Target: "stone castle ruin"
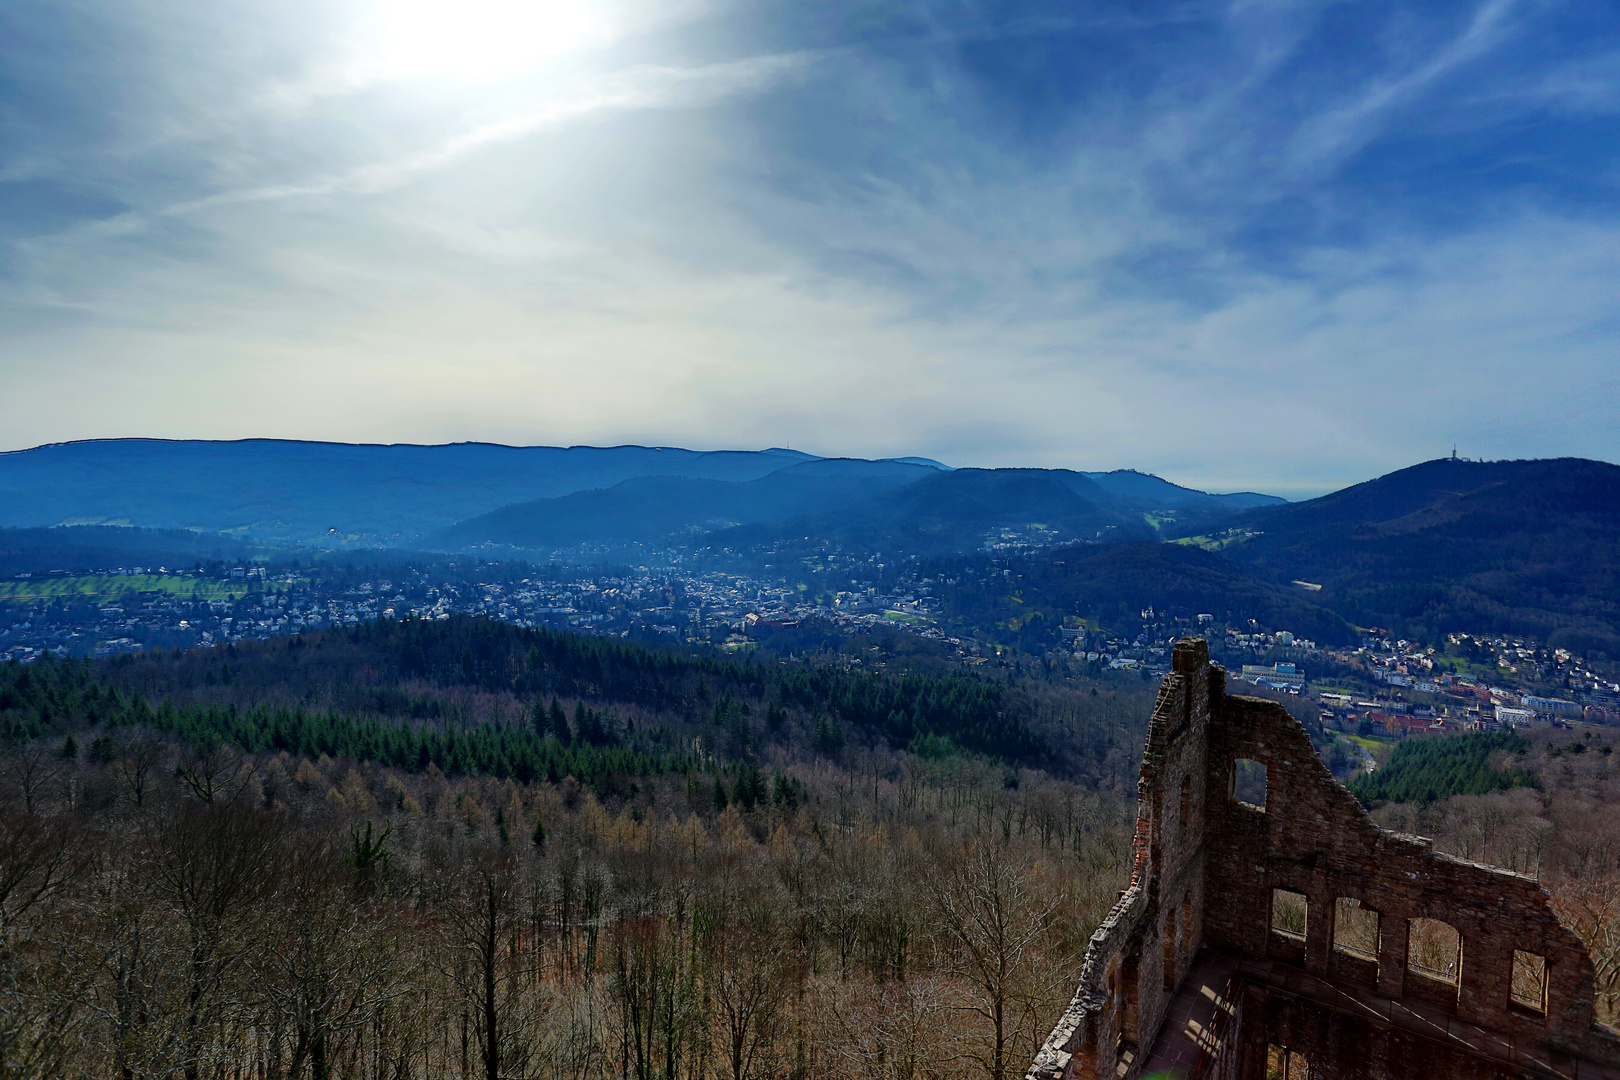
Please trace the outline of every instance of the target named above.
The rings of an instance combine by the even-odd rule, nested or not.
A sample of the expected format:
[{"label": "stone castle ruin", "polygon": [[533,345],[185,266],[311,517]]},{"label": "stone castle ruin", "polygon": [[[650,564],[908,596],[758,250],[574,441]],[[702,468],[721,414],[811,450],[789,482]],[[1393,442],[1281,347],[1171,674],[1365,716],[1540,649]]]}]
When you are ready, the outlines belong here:
[{"label": "stone castle ruin", "polygon": [[1026,1080],[1121,1080],[1158,1074],[1215,1080],[1550,1079],[1620,1078],[1620,1038],[1593,1025],[1594,971],[1582,942],[1553,915],[1547,894],[1528,876],[1436,853],[1428,840],[1381,830],[1320,762],[1303,727],[1275,702],[1226,694],[1224,670],[1210,664],[1204,640],[1183,639],[1158,696],[1143,757],[1131,884],[1091,939],[1075,997],[1035,1059]]}]

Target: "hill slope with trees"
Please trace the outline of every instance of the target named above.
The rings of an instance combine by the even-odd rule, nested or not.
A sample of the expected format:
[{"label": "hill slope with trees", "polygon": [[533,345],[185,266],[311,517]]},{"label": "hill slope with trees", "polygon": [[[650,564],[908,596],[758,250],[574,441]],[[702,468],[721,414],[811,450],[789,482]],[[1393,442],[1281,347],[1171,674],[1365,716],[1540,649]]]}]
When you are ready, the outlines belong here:
[{"label": "hill slope with trees", "polygon": [[1447,630],[1524,634],[1583,653],[1620,654],[1620,466],[1582,459],[1486,462],[1441,459],[1414,466],[1309,502],[1249,511],[1234,523],[1235,540],[1220,552],[1278,585],[1299,578],[1324,586],[1313,598],[1357,625],[1393,627],[1418,638],[1434,639]]}]

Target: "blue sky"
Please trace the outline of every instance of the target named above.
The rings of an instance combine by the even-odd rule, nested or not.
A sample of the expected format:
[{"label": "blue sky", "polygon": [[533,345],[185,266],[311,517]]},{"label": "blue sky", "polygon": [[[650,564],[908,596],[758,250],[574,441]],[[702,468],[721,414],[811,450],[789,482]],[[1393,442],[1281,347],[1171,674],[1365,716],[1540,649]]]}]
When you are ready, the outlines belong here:
[{"label": "blue sky", "polygon": [[1198,487],[1310,494],[1451,451],[1477,457],[1620,456],[1620,8],[1588,2],[998,4],[753,4],[703,0],[519,3],[503,0],[14,3],[0,15],[0,448],[114,435],[793,447],[820,454],[927,455],[955,464],[1142,468]]}]

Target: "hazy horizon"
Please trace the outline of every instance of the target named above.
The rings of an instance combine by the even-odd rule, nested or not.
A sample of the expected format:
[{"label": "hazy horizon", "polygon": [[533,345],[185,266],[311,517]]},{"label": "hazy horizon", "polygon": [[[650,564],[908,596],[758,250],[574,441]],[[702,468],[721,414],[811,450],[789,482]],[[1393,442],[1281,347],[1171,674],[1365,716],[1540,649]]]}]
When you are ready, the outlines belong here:
[{"label": "hazy horizon", "polygon": [[[292,440],[271,436],[245,436],[235,439],[167,439],[145,436],[110,436],[69,442],[106,442],[136,439],[155,441],[232,442],[295,442],[347,446],[434,448],[462,445],[494,446],[509,449],[557,448],[556,444],[523,444],[474,439],[435,443],[402,441],[390,442],[350,442],[322,439]],[[1256,493],[1276,496],[1295,501],[1317,497],[1377,477],[1368,476],[1342,484],[1275,486],[1271,488],[1199,487],[1171,476],[1150,473],[1178,485],[1215,494],[1230,493]],[[612,444],[570,444],[564,449],[610,449],[618,447],[638,447],[661,450],[682,450],[700,453],[763,453],[785,451],[823,459],[852,458],[858,456],[847,454],[813,454],[795,447],[687,446],[627,442]],[[921,455],[889,454],[889,460],[928,461],[952,470],[967,468],[1040,468],[1044,466],[1006,465],[986,466],[971,462],[944,462]],[[1089,469],[1082,466],[1054,466],[1080,472],[1132,471],[1148,474],[1150,470],[1121,467],[1116,470]],[[0,451],[0,456],[26,452],[64,443],[58,442]],[[1400,468],[1421,464],[1413,460]],[[1475,460],[1463,455],[1462,460]]]}]

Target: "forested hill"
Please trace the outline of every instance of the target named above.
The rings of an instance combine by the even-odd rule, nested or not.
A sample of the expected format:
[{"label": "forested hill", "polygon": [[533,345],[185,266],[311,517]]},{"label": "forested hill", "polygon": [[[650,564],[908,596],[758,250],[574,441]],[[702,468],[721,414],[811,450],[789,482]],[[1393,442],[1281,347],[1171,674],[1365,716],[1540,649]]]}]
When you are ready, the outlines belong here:
[{"label": "forested hill", "polygon": [[818,754],[839,757],[848,746],[884,746],[936,756],[961,752],[1034,765],[1052,760],[1053,746],[1031,723],[1036,708],[1003,682],[971,674],[880,674],[829,666],[756,661],[654,648],[587,635],[520,629],[473,617],[431,622],[384,622],[267,642],[94,661],[43,660],[32,665],[0,664],[0,739],[80,731],[82,739],[144,726],[191,743],[229,742],[246,750],[338,755],[404,768],[519,777],[653,772],[681,768],[694,756],[723,762]]},{"label": "forested hill", "polygon": [[1482,462],[1443,459],[1426,462],[1308,502],[1248,511],[1234,521],[1221,555],[1277,585],[1300,579],[1324,586],[1312,599],[1357,625],[1390,627],[1414,638],[1431,639],[1451,630],[1522,634],[1584,654],[1620,656],[1620,466],[1598,460],[1570,459]]}]

